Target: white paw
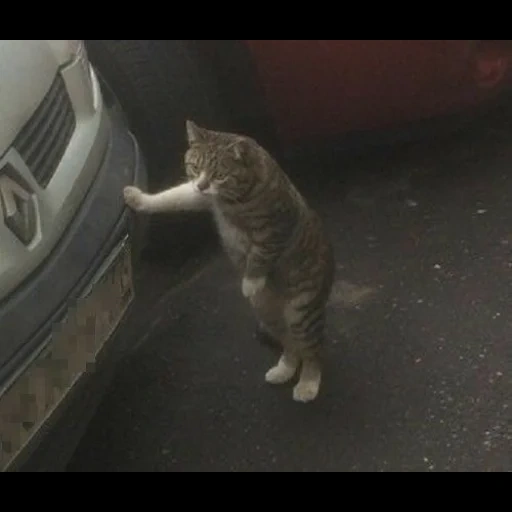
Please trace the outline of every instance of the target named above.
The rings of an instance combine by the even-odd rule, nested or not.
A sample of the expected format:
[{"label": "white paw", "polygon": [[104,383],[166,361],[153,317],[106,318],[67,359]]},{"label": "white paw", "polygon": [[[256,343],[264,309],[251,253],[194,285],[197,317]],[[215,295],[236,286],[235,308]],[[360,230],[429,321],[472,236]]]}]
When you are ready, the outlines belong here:
[{"label": "white paw", "polygon": [[306,403],[314,400],[317,396],[319,392],[320,385],[320,381],[299,381],[294,388],[293,393],[293,399],[298,402]]},{"label": "white paw", "polygon": [[292,379],[296,372],[296,368],[288,366],[282,364],[278,364],[278,365],[268,370],[265,376],[265,381],[270,384],[283,384],[287,382]]},{"label": "white paw", "polygon": [[136,211],[142,211],[144,207],[144,194],[141,190],[133,186],[129,186],[124,188],[124,199],[126,204],[132,209]]},{"label": "white paw", "polygon": [[242,281],[242,292],[244,297],[249,298],[254,296],[264,288],[266,283],[266,279],[264,277],[252,279],[246,278],[244,277]]}]

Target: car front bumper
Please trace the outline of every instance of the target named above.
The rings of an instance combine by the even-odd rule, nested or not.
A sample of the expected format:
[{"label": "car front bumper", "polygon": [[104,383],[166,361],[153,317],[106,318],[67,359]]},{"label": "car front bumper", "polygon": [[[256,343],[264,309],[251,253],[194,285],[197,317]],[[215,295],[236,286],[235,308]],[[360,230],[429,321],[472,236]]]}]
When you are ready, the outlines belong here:
[{"label": "car front bumper", "polygon": [[[14,358],[0,369],[0,426],[0,432],[11,430],[0,438],[0,471],[58,471],[64,468],[92,416],[112,373],[113,361],[136,341],[134,336],[129,336],[123,327],[130,310],[132,301],[115,313],[119,316],[112,325],[113,332],[103,333],[104,344],[85,355],[79,363],[83,366],[76,372],[77,351],[67,349],[74,359],[75,370],[72,376],[69,367],[60,370],[59,378],[66,374],[68,381],[62,388],[62,383],[48,386],[48,377],[43,377],[42,385],[32,384],[32,395],[18,384],[26,378],[41,371],[42,361],[52,357],[56,349],[52,346],[68,320],[88,299],[97,283],[112,280],[113,267],[123,258],[133,261],[141,248],[145,226],[125,207],[122,192],[124,186],[134,184],[142,188],[146,186],[147,178],[145,163],[136,141],[128,131],[124,122],[113,113],[110,117],[111,137],[105,157],[95,180],[74,220],[48,260],[14,296],[0,306],[0,322],[14,332],[31,332]],[[12,442],[12,428],[18,428],[22,439],[19,446]],[[32,409],[39,408],[27,423],[27,406],[24,401],[31,402]],[[26,326],[34,318],[45,320],[37,325]],[[13,395],[17,409],[12,415]],[[35,397],[39,392],[47,395],[42,399]],[[92,333],[88,341],[93,342],[97,336]],[[73,340],[80,345],[83,336]],[[4,400],[10,391],[11,400]],[[11,404],[2,408],[2,402]]]}]

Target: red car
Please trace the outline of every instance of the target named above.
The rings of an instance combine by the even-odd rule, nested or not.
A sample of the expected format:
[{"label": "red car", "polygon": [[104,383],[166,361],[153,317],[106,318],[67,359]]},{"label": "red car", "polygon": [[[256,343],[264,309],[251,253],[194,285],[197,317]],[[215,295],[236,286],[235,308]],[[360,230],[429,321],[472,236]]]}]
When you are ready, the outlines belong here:
[{"label": "red car", "polygon": [[492,98],[510,82],[510,59],[512,52],[507,43],[494,41],[444,40],[294,40],[272,41],[246,41],[252,54],[267,101],[281,136],[287,140],[299,137],[326,136],[350,131],[375,129],[438,116],[484,102]]},{"label": "red car", "polygon": [[184,144],[184,119],[191,118],[212,128],[236,130],[255,136],[264,143],[285,145],[364,134],[378,130],[382,133],[405,127],[408,131],[412,123],[443,118],[449,115],[471,112],[478,108],[492,104],[511,89],[512,41],[506,40],[164,40],[87,40],[91,59],[104,79],[104,85],[115,92],[143,146],[154,171],[153,182],[166,180],[169,169],[179,164]]}]

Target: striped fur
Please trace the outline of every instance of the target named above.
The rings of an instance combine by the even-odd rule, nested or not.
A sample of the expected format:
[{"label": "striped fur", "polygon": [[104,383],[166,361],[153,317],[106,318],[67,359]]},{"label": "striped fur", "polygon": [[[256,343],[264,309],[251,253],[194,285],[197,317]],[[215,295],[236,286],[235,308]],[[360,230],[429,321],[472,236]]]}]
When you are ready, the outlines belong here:
[{"label": "striped fur", "polygon": [[125,191],[126,202],[135,209],[147,212],[207,208],[212,211],[224,248],[240,275],[243,293],[249,300],[261,324],[270,335],[281,343],[284,351],[276,366],[267,371],[266,381],[275,384],[287,382],[300,370],[300,376],[293,395],[295,400],[305,402],[315,399],[319,390],[321,378],[320,352],[325,332],[325,310],[334,278],[334,262],[331,246],[321,221],[273,158],[251,138],[240,135],[206,130],[189,121],[187,127],[189,147],[184,158],[188,183],[155,195],[146,194],[129,186]]}]

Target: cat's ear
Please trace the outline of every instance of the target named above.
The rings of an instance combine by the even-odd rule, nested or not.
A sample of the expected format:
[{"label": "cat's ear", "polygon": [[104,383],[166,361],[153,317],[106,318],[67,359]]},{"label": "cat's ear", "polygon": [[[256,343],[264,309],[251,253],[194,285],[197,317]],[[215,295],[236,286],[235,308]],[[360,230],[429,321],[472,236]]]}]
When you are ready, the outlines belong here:
[{"label": "cat's ear", "polygon": [[196,143],[200,143],[205,141],[207,137],[207,130],[198,126],[197,124],[190,120],[186,120],[186,126],[187,136],[189,144]]},{"label": "cat's ear", "polygon": [[240,140],[234,143],[232,148],[235,160],[243,164],[247,163],[249,148],[248,143],[244,140]]}]

